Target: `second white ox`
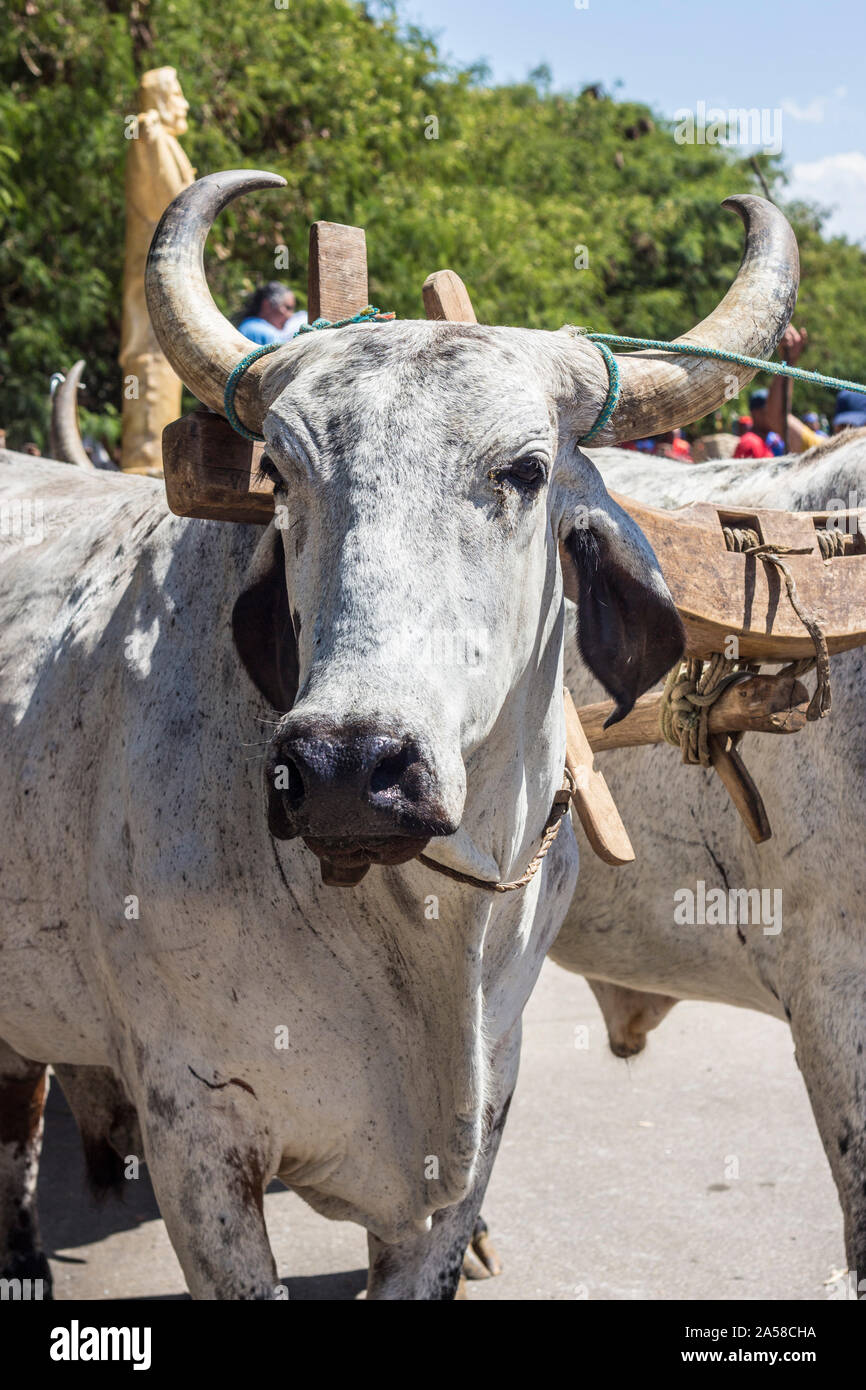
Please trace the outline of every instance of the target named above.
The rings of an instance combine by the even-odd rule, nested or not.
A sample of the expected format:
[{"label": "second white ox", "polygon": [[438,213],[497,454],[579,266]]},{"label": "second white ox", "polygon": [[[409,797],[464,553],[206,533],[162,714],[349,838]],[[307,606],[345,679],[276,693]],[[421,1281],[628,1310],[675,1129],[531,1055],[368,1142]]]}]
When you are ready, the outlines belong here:
[{"label": "second white ox", "polygon": [[[45,1063],[53,1063],[80,1117],[95,1176],[111,1177],[112,1151],[145,1155],[168,1230],[194,1297],[278,1298],[261,1197],[274,1174],[327,1216],[360,1221],[370,1233],[371,1298],[451,1298],[516,1081],[522,1009],[575,888],[578,855],[569,825],[528,887],[502,896],[436,874],[417,854],[493,883],[520,875],[535,851],[563,773],[562,657],[565,614],[557,545],[579,571],[582,652],[623,711],[671,665],[682,647],[679,621],[646,540],[610,498],[578,444],[606,400],[607,372],[594,346],[560,334],[420,322],[354,326],[302,338],[244,373],[237,405],[248,428],[263,430],[285,527],[266,530],[171,517],[158,484],[6,456],[0,474],[7,504],[39,499],[45,537],[6,556],[0,592],[1,817],[4,896],[0,1001],[0,1209],[6,1273],[43,1273],[31,1198]],[[220,409],[226,378],[249,347],[219,314],[203,280],[202,251],[212,218],[238,192],[282,181],[242,172],[203,178],[170,207],[155,237],[148,270],[151,314],[171,363],[204,403]],[[738,280],[698,336],[749,353],[770,351],[789,318],[796,287],[796,249],[784,218],[758,199],[739,199],[749,239]],[[724,393],[718,363],[623,359],[621,406],[602,440],[652,432],[702,413]],[[429,636],[482,633],[488,658],[482,674],[465,658],[421,660]]]},{"label": "second white ox", "polygon": [[[580,888],[550,955],[561,965],[588,976],[605,1016],[614,1051],[631,1056],[678,999],[713,1000],[761,1011],[789,1022],[800,1067],[843,1207],[848,1267],[866,1281],[866,927],[863,904],[863,858],[866,835],[866,651],[860,648],[832,659],[833,713],[793,737],[748,736],[744,755],[767,804],[774,832],[771,841],[756,847],[715,774],[681,764],[679,754],[666,745],[622,750],[600,759],[634,843],[638,862],[615,872],[591,856],[582,862]],[[863,505],[866,498],[866,433],[858,431],[803,454],[762,463],[717,461],[691,467],[619,450],[600,450],[594,457],[608,486],[658,507],[696,500],[787,510],[824,510]],[[770,927],[732,914],[724,925],[684,923],[675,911],[675,892],[695,892],[698,879],[728,895],[743,889],[778,893],[782,913]],[[566,653],[567,681],[578,705],[595,699],[590,675]]]}]

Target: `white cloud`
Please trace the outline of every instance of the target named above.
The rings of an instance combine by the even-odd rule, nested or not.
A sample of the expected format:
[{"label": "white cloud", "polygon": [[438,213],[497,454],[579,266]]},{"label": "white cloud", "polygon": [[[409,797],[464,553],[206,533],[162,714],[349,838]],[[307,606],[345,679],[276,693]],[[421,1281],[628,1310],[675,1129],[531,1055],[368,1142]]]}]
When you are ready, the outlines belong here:
[{"label": "white cloud", "polygon": [[807,106],[801,106],[791,99],[782,99],[781,105],[783,112],[794,120],[812,123],[822,123],[825,117],[826,98],[815,98]]},{"label": "white cloud", "polygon": [[794,164],[791,179],[785,193],[786,198],[807,200],[834,209],[825,229],[830,233],[842,234],[855,241],[866,240],[866,156],[859,150],[825,157],[817,161]]},{"label": "white cloud", "polygon": [[836,87],[830,96],[819,96],[814,98],[805,105],[801,105],[792,98],[786,98],[781,101],[781,107],[785,114],[795,121],[817,124],[824,122],[827,117],[827,107],[845,100],[847,96],[847,88],[843,86]]}]

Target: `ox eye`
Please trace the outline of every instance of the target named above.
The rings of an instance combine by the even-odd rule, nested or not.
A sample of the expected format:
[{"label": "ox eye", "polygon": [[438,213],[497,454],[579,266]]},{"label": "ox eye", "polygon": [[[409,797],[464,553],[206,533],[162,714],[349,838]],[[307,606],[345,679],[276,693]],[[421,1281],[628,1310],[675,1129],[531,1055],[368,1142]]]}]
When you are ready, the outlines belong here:
[{"label": "ox eye", "polygon": [[538,456],[528,455],[519,458],[502,468],[493,471],[492,476],[509,482],[526,492],[536,492],[547,479],[547,469],[545,464]]}]

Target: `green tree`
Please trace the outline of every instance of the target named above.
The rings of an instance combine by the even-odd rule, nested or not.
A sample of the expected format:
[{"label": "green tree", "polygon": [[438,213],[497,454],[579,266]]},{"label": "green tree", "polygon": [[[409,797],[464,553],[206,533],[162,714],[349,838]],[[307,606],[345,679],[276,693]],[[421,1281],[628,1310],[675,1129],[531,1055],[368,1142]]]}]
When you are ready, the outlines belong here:
[{"label": "green tree", "polygon": [[[175,66],[192,109],[184,145],[199,173],[239,166],[271,168],[287,177],[287,189],[246,199],[222,216],[209,242],[208,273],[218,303],[232,313],[255,282],[274,277],[276,248],[288,247],[289,277],[304,303],[308,224],[319,217],[367,227],[372,301],[403,316],[421,315],[420,287],[428,272],[449,265],[464,276],[480,320],[552,328],[566,321],[648,337],[675,336],[712,308],[737,268],[742,240],[739,222],[717,206],[732,191],[760,191],[754,167],[720,146],[677,145],[670,125],[642,105],[614,100],[598,85],[576,93],[554,92],[543,66],[521,84],[494,87],[483,67],[448,68],[428,34],[403,25],[397,8],[332,0],[234,0],[230,7],[197,0],[65,0],[62,10],[44,0],[13,0],[0,35],[0,419],[13,446],[32,438],[45,445],[47,377],[81,355],[87,360],[86,422],[110,440],[117,436],[121,394],[118,353],[123,249],[124,116],[132,111],[138,74],[163,63]],[[802,314],[813,338],[807,364],[858,379],[866,372],[866,350],[857,331],[866,309],[864,252],[842,240],[823,240],[818,212],[794,208],[803,262]],[[777,160],[760,158],[770,188],[784,191]],[[797,389],[797,403],[828,407],[831,396]]]}]

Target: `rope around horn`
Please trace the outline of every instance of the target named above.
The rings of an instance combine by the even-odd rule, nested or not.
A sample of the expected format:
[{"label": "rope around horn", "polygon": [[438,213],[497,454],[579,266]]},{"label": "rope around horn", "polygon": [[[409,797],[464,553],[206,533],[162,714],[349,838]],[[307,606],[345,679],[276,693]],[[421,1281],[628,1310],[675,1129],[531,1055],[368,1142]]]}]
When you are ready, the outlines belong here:
[{"label": "rope around horn", "polygon": [[619,367],[607,344],[643,350],[655,350],[676,355],[708,358],[732,363],[773,375],[780,375],[834,390],[850,389],[866,393],[866,384],[833,377],[787,364],[756,358],[737,352],[690,343],[650,339],[596,332],[579,325],[566,324],[559,330],[573,337],[583,337],[594,343],[604,358],[608,373],[608,393],[600,414],[587,434],[577,442],[581,445],[587,444],[607,425],[619,401],[620,387]]},{"label": "rope around horn", "polygon": [[355,315],[336,321],[331,321],[321,317],[310,324],[302,324],[290,340],[279,340],[253,349],[238,362],[230,373],[225,386],[223,399],[225,416],[232,428],[244,438],[253,442],[263,442],[263,436],[246,428],[238,418],[235,407],[235,397],[240,378],[250,365],[260,357],[277,350],[304,333],[362,323],[379,323],[394,320],[396,316],[392,311],[385,312],[372,305],[367,305]]}]

